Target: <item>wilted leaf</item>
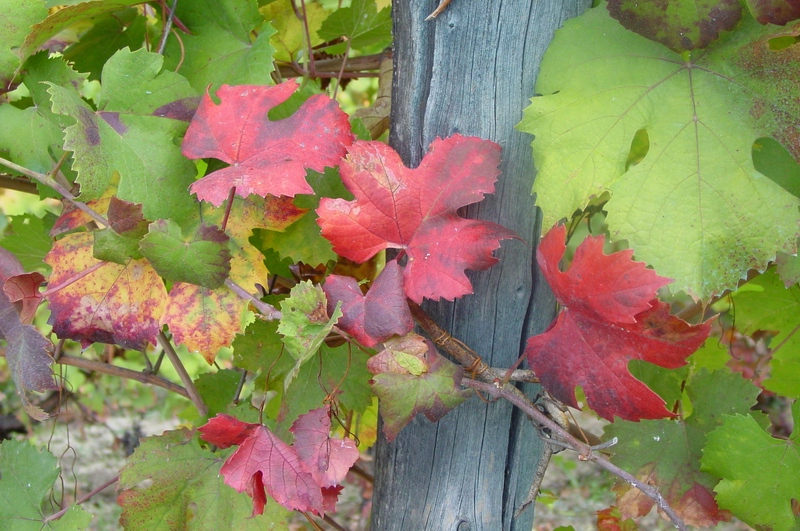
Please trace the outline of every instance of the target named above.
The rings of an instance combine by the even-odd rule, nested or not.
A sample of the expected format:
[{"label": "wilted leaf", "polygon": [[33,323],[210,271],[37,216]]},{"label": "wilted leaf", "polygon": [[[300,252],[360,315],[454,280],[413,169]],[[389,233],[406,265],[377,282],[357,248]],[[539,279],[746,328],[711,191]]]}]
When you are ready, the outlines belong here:
[{"label": "wilted leaf", "polygon": [[388,262],[364,297],[355,278],[329,274],[323,287],[328,301],[328,313],[334,313],[337,304],[341,301],[342,316],[337,324],[342,329],[352,335],[365,346],[370,347],[395,335],[402,336],[411,331],[414,324],[403,289],[402,269],[395,260]]}]

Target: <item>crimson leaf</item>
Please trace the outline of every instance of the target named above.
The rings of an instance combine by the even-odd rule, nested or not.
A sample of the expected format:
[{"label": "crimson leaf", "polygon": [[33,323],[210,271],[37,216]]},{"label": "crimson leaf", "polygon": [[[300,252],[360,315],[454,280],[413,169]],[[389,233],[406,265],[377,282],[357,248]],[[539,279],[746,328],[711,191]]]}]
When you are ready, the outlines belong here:
[{"label": "crimson leaf", "polygon": [[559,224],[543,238],[537,251],[539,265],[563,308],[547,332],[529,339],[525,352],[531,367],[538,375],[544,387],[557,399],[576,408],[575,385],[582,385],[589,405],[602,417],[612,421],[615,415],[627,420],[652,419],[671,416],[660,397],[631,375],[627,365],[631,359],[640,359],[666,368],[675,368],[685,365],[687,357],[700,347],[710,331],[710,323],[692,326],[670,314],[668,305],[653,298],[657,289],[670,281],[645,268],[645,263],[631,261],[633,251],[627,250],[608,255],[603,254],[603,237],[588,237],[577,249],[570,269],[563,273],[557,266],[565,253],[565,228]]},{"label": "crimson leaf", "polygon": [[414,323],[403,290],[402,268],[393,260],[386,264],[385,268],[375,280],[367,295],[363,295],[357,281],[351,277],[336,275],[329,275],[323,288],[327,298],[328,313],[333,314],[338,300],[342,302],[341,310],[343,314],[337,323],[339,327],[355,337],[363,345],[370,347],[395,335],[404,335],[412,330]]},{"label": "crimson leaf", "polygon": [[398,154],[387,145],[379,142],[356,142],[348,150],[348,155],[340,166],[342,181],[354,196],[354,200],[323,198],[317,211],[322,234],[333,244],[334,252],[360,263],[386,248],[404,249],[408,257],[404,275],[404,286],[407,296],[419,304],[424,297],[437,300],[443,297],[450,300],[472,292],[472,286],[465,274],[466,269],[487,269],[498,261],[491,254],[499,245],[499,240],[517,237],[513,232],[499,225],[484,221],[463,219],[457,213],[457,209],[482,200],[485,194],[493,192],[498,170],[500,147],[491,141],[455,135],[447,139],[435,139],[418,168],[410,169],[404,166]]},{"label": "crimson leaf", "polygon": [[237,195],[245,198],[253,193],[262,197],[315,193],[305,178],[307,168],[322,172],[326,166],[336,165],[353,139],[347,116],[333,100],[323,95],[313,95],[291,116],[282,120],[270,121],[266,115],[270,110],[287,100],[298,87],[294,80],[274,86],[243,85],[239,86],[222,85],[216,93],[221,102],[216,105],[207,92],[190,125],[183,142],[182,153],[192,159],[214,157],[232,165],[212,173],[193,184],[190,189],[198,198],[219,206],[227,198],[229,189],[235,186]]}]

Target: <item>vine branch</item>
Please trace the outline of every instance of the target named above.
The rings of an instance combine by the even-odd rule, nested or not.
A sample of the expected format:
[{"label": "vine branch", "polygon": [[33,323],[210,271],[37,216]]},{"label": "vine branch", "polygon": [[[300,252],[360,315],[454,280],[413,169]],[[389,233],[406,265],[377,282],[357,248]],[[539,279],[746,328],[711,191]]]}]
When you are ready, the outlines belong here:
[{"label": "vine branch", "polygon": [[[83,202],[78,201],[72,193],[49,175],[42,174],[16,164],[4,158],[0,157],[0,164],[12,169],[40,183],[53,189],[73,205],[88,215],[98,223],[105,227],[111,226],[106,219]],[[53,173],[57,172],[61,163],[59,162]]]},{"label": "vine branch", "polygon": [[655,501],[658,506],[676,527],[683,531],[687,529],[685,524],[663,497],[657,488],[644,482],[612,463],[603,454],[595,453],[593,447],[575,437],[542,412],[517,388],[509,384],[499,388],[493,384],[465,378],[461,383],[465,386],[476,390],[496,398],[503,398],[519,408],[534,422],[549,429],[556,438],[578,453],[579,460],[592,462],[610,472],[636,488]]},{"label": "vine branch", "polygon": [[208,416],[208,408],[196,388],[190,376],[183,365],[177,353],[173,347],[169,339],[163,331],[160,331],[157,337],[158,342],[167,355],[174,367],[186,389],[189,399],[191,400],[202,417]]},{"label": "vine branch", "polygon": [[156,375],[132,370],[102,362],[87,359],[63,354],[53,361],[59,364],[73,366],[81,369],[138,381],[145,384],[149,384],[157,386],[180,395],[186,398],[190,398],[186,389],[170,381]]}]

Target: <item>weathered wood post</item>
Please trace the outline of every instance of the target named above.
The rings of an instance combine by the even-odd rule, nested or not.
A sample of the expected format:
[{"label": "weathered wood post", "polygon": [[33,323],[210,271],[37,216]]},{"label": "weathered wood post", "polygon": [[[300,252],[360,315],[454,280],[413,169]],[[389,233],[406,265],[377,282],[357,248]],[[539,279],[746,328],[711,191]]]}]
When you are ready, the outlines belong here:
[{"label": "weathered wood post", "polygon": [[[541,58],[556,28],[585,9],[589,0],[455,0],[435,21],[423,21],[436,8],[437,0],[394,0],[394,64],[391,143],[409,166],[416,167],[433,139],[458,133],[490,139],[502,145],[502,174],[495,194],[467,210],[466,216],[497,222],[517,232],[526,242],[506,241],[498,254],[502,261],[488,271],[470,275],[476,293],[451,303],[425,303],[424,308],[443,328],[472,348],[492,366],[507,367],[519,357],[529,334],[541,332],[554,317],[555,300],[535,266],[535,242],[541,229],[533,211],[531,138],[514,130],[531,95]],[[378,440],[375,499],[372,524],[373,531],[472,530],[531,530],[534,508],[530,507],[516,520],[513,511],[526,497],[543,445],[528,421],[505,402],[487,403],[475,397],[435,424],[419,417],[402,431],[394,443]]]}]

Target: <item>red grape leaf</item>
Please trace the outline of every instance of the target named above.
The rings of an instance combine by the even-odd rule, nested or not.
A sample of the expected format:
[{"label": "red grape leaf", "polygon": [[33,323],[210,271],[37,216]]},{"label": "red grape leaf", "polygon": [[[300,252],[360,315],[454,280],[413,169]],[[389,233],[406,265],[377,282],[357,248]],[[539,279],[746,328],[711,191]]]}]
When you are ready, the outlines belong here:
[{"label": "red grape leaf", "polygon": [[752,15],[760,24],[769,24],[784,25],[791,21],[800,18],[800,1],[796,0],[747,0],[746,3]]},{"label": "red grape leaf", "polygon": [[354,441],[349,438],[331,438],[330,433],[331,428],[330,411],[330,405],[310,411],[299,417],[293,424],[290,430],[295,436],[295,442],[293,446],[305,468],[311,473],[318,485],[322,487],[333,487],[341,483],[349,470],[359,457],[359,451]]},{"label": "red grape leaf", "polygon": [[[220,470],[225,478],[225,483],[240,492],[247,492],[254,502],[253,515],[262,514],[266,500],[265,492],[287,509],[302,511],[311,511],[321,515],[326,510],[333,510],[339,490],[323,488],[329,486],[319,484],[310,470],[308,461],[302,459],[294,446],[289,446],[263,425],[245,423],[225,414],[219,414],[199,429],[202,439],[218,446],[224,447],[239,445],[238,449],[227,459]],[[312,443],[304,440],[299,446],[306,459],[319,459],[322,453],[313,451],[312,446],[321,440],[319,422],[315,428],[315,418],[323,409],[308,413],[313,417],[307,420],[302,415],[293,428],[297,437],[308,435]],[[331,459],[337,476],[349,457],[350,451],[336,451],[336,457]],[[328,443],[335,443],[334,439],[328,439]],[[312,467],[320,467],[318,461]]]},{"label": "red grape leaf", "polygon": [[25,273],[8,277],[3,286],[3,290],[5,294],[14,305],[20,316],[21,321],[27,324],[31,324],[42,297],[39,287],[46,277],[37,272]]},{"label": "red grape leaf", "polygon": [[45,295],[50,304],[51,316],[49,321],[53,326],[53,330],[59,337],[77,340],[86,346],[94,342],[117,344],[123,347],[138,350],[144,349],[148,342],[154,344],[160,328],[160,320],[167,303],[167,293],[162,280],[146,260],[131,260],[125,265],[97,261],[92,254],[93,233],[83,232],[68,235],[55,243],[45,259],[53,270],[49,280],[49,288]]},{"label": "red grape leaf", "polygon": [[253,434],[260,424],[248,423],[239,420],[227,414],[218,414],[206,424],[198,429],[203,440],[220,448],[224,449],[231,446],[243,444],[245,440]]},{"label": "red grape leaf", "polygon": [[357,281],[352,277],[329,274],[323,287],[327,299],[328,313],[332,315],[338,301],[342,302],[341,310],[343,314],[336,325],[350,334],[364,346],[371,347],[395,335],[405,335],[413,329],[414,324],[403,289],[402,267],[395,260],[388,262],[365,296],[362,293]]},{"label": "red grape leaf", "polygon": [[390,442],[395,439],[400,430],[418,414],[422,413],[432,422],[436,422],[471,395],[471,391],[459,388],[462,373],[460,368],[438,354],[431,344],[414,332],[403,337],[390,339],[384,343],[385,349],[368,360],[367,367],[374,375],[373,382],[373,389],[380,401],[379,405],[380,413],[384,421],[383,433]]},{"label": "red grape leaf", "polygon": [[559,302],[563,307],[556,320],[545,333],[529,339],[525,352],[531,367],[538,375],[544,387],[557,399],[574,407],[578,407],[574,392],[575,385],[582,385],[589,406],[602,417],[612,421],[615,415],[627,420],[651,419],[671,416],[660,397],[631,375],[627,365],[631,359],[640,359],[666,368],[676,368],[686,364],[686,360],[704,341],[710,330],[710,323],[692,326],[670,314],[668,305],[653,298],[658,287],[665,285],[669,281],[647,269],[644,263],[631,261],[632,251],[628,250],[608,255],[602,254],[603,237],[589,237],[577,248],[570,270],[562,273],[558,267],[565,250],[565,227],[556,225],[543,239],[537,251],[537,259]]},{"label": "red grape leaf", "polygon": [[275,86],[242,85],[238,86],[222,85],[217,91],[218,104],[206,93],[186,133],[182,148],[183,154],[192,159],[214,157],[232,165],[212,173],[193,184],[190,189],[200,199],[218,206],[227,199],[229,188],[236,187],[236,194],[244,198],[253,193],[262,197],[315,193],[305,178],[307,168],[322,172],[326,166],[336,166],[345,153],[345,149],[353,140],[347,116],[334,101],[324,95],[312,95],[291,117],[274,121],[268,119],[267,112],[287,100],[298,87],[295,81],[291,80]]},{"label": "red grape leaf", "polygon": [[638,531],[639,528],[635,521],[628,519],[623,520],[622,516],[618,507],[612,506],[597,512],[597,527],[598,531]]},{"label": "red grape leaf", "polygon": [[[17,310],[5,291],[0,291],[0,337],[6,340],[5,354],[10,372],[26,410],[36,420],[45,420],[49,415],[30,402],[25,391],[32,390],[41,392],[58,388],[51,369],[53,361],[47,350],[52,346],[50,341],[43,337],[35,327],[23,323]],[[5,284],[8,288],[8,281],[25,276],[23,267],[17,258],[7,250],[0,248],[0,285]]]},{"label": "red grape leaf", "polygon": [[398,154],[387,145],[379,142],[356,142],[348,150],[348,155],[340,166],[342,181],[355,198],[351,200],[322,198],[317,212],[322,233],[333,245],[334,251],[342,256],[360,263],[386,248],[404,249],[408,257],[404,275],[404,288],[409,298],[419,303],[423,297],[436,300],[442,297],[450,300],[472,292],[472,287],[464,272],[468,269],[487,269],[498,261],[491,253],[500,246],[499,240],[517,237],[513,232],[499,225],[484,221],[463,219],[456,213],[457,209],[481,201],[486,193],[492,193],[499,171],[500,147],[491,141],[455,135],[447,139],[436,139],[417,169],[410,169],[404,166]]}]

